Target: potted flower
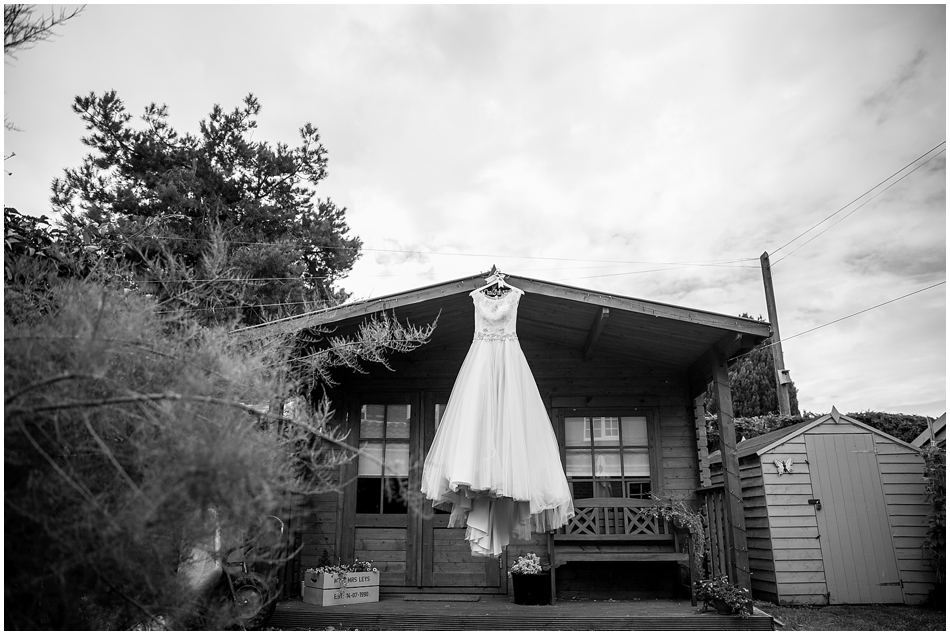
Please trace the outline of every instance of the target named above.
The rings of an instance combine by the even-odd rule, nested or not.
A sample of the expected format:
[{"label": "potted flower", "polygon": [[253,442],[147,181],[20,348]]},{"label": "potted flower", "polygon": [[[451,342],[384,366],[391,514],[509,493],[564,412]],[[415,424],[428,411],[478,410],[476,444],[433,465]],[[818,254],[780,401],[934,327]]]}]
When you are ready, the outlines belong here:
[{"label": "potted flower", "polygon": [[689,530],[693,545],[694,561],[691,565],[693,576],[702,576],[705,569],[704,561],[707,549],[706,532],[702,513],[694,510],[682,500],[670,499],[666,501],[652,494],[653,503],[652,507],[648,509],[646,513],[655,518],[661,517],[669,523],[676,527]]},{"label": "potted flower", "polygon": [[515,603],[521,605],[539,605],[550,604],[550,572],[549,568],[542,567],[539,557],[532,552],[517,558],[509,570],[509,576],[512,580],[514,599]]},{"label": "potted flower", "polygon": [[720,614],[727,614],[737,613],[741,617],[749,617],[752,613],[752,599],[751,594],[748,590],[730,582],[726,575],[701,580],[696,582],[696,597],[704,602],[704,610],[713,605]]}]

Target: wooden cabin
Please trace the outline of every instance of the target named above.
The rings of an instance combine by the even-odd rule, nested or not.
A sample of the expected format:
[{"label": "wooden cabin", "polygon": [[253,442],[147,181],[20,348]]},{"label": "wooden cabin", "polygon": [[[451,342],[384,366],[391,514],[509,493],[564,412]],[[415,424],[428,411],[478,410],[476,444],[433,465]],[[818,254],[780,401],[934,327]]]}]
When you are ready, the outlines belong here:
[{"label": "wooden cabin", "polygon": [[[513,276],[506,281],[526,292],[520,302],[516,332],[547,409],[560,445],[562,462],[576,502],[587,501],[586,514],[628,514],[632,522],[607,529],[604,519],[569,531],[576,534],[628,532],[627,538],[565,540],[558,548],[565,558],[557,562],[557,594],[561,597],[654,597],[674,594],[682,556],[651,556],[685,548],[671,529],[642,517],[652,494],[696,502],[706,455],[702,399],[710,379],[716,385],[722,412],[732,411],[725,365],[730,358],[750,350],[771,334],[768,323]],[[366,363],[363,374],[340,367],[332,374],[336,385],[326,389],[339,425],[350,434],[349,441],[385,460],[385,469],[367,460],[351,462],[340,476],[343,491],[303,501],[291,528],[301,549],[292,574],[316,565],[325,550],[333,561],[372,560],[381,571],[381,593],[508,593],[507,562],[522,553],[534,552],[550,563],[547,534],[510,545],[507,558],[489,559],[472,557],[462,529],[448,529],[447,514],[434,512],[418,493],[422,463],[474,334],[474,308],[469,292],[485,284],[483,274],[383,297],[349,304],[243,330],[245,338],[328,329],[336,336],[351,334],[367,319],[384,313],[412,325],[438,324],[429,343],[411,352],[390,355],[388,365]],[[735,541],[742,559],[744,535]],[[623,505],[604,505],[605,498],[620,501]],[[410,493],[408,497],[390,495],[394,490]],[[732,518],[741,531],[741,513]],[[732,430],[731,416],[721,422]]]},{"label": "wooden cabin", "polygon": [[[923,549],[930,507],[925,498],[924,464],[917,448],[834,410],[830,414],[738,443],[737,447],[747,532],[753,597],[779,604],[874,604],[895,603],[918,604],[925,602],[936,578],[927,549]],[[722,465],[718,451],[709,456],[713,484],[722,483]]]}]

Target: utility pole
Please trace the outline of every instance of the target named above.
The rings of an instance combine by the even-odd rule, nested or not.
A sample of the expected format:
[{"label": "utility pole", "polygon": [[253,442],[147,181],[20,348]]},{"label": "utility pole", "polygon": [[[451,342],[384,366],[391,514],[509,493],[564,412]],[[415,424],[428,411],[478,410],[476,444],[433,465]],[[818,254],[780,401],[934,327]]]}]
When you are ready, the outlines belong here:
[{"label": "utility pole", "polygon": [[771,273],[769,256],[766,251],[760,257],[769,321],[772,328],[772,353],[776,383],[776,389],[780,413],[787,416],[791,414],[788,386],[791,382],[789,371],[785,369],[778,318]]}]

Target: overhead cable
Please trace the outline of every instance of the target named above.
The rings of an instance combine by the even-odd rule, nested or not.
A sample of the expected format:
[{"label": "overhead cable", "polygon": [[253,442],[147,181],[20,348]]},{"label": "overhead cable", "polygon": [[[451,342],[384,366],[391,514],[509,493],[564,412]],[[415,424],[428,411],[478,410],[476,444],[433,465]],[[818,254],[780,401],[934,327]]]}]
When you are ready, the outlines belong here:
[{"label": "overhead cable", "polygon": [[946,284],[945,280],[906,294],[842,317],[784,338],[779,341],[773,342],[767,345],[758,347],[748,352],[738,356],[734,360],[750,354],[754,351],[772,347],[792,339],[856,316],[870,311],[939,286]]},{"label": "overhead cable", "polygon": [[[910,167],[935,150],[946,144],[945,140],[932,148],[874,186],[851,201],[820,221],[799,234],[776,249],[772,251],[772,256],[817,227],[846,209],[851,205]],[[937,153],[926,161],[909,172],[880,192],[876,194],[867,201],[844,217],[850,216],[855,211],[871,200],[908,176],[940,154],[941,153]],[[773,265],[780,261],[815,238],[816,236],[811,239],[788,254],[772,263]],[[824,233],[830,227],[818,234]],[[945,152],[945,148],[940,151]]]}]

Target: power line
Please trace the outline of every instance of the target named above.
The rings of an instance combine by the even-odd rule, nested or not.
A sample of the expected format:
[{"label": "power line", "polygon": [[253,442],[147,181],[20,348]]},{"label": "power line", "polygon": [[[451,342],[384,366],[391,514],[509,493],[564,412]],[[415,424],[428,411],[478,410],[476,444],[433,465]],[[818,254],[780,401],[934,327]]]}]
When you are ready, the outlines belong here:
[{"label": "power line", "polygon": [[[820,225],[849,207],[851,205],[910,167],[912,165],[941,146],[947,144],[944,140],[897,171],[828,216],[779,247],[772,252],[773,255],[783,249]],[[897,181],[898,182],[924,165],[935,157],[931,157],[928,161],[923,164]]]},{"label": "power line", "polygon": [[[504,258],[526,260],[537,260],[612,264],[625,265],[635,264],[658,265],[708,266],[721,265],[757,260],[757,258],[746,258],[716,261],[673,262],[655,261],[636,261],[591,259],[555,257],[521,256],[506,254],[486,254],[455,252],[439,252],[361,247],[343,247],[328,245],[309,245],[313,248],[342,251],[363,251],[387,253],[397,253],[414,255],[493,258]],[[186,241],[195,242],[211,242],[210,239],[193,238],[173,236],[148,236],[153,239]],[[272,242],[236,241],[226,241],[230,244],[237,245],[266,246],[275,246],[281,244]],[[291,240],[286,242],[295,242]]]},{"label": "power line", "polygon": [[773,266],[791,255],[837,225],[845,220],[851,215],[872,201],[878,196],[882,194],[901,181],[929,163],[931,160],[945,151],[945,149],[939,152],[932,157],[886,187],[862,203],[853,210],[838,220],[834,223],[803,243],[774,262]]},{"label": "power line", "polygon": [[[942,285],[947,284],[945,280],[926,287],[861,310],[834,320],[784,338],[779,342],[773,342],[767,345],[758,347],[753,350],[759,350],[772,347],[792,339],[856,316],[898,301],[936,287]],[[750,351],[736,357],[735,360],[750,354],[755,351]]]}]

